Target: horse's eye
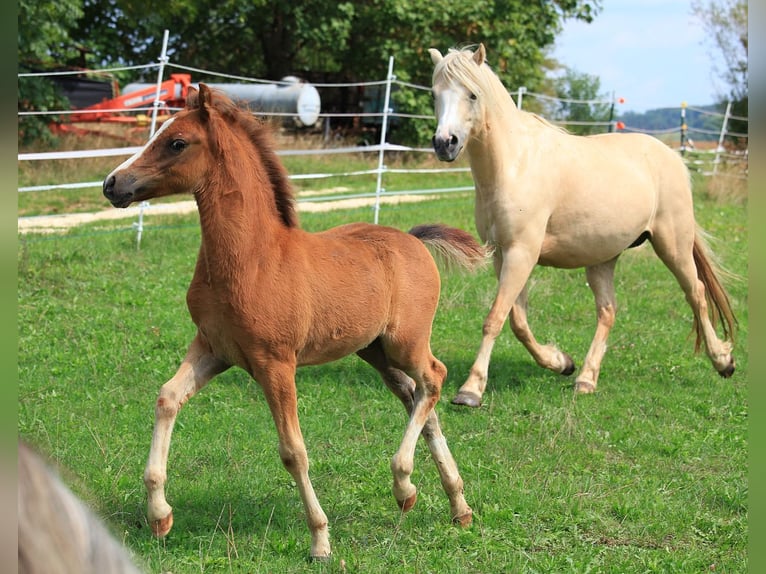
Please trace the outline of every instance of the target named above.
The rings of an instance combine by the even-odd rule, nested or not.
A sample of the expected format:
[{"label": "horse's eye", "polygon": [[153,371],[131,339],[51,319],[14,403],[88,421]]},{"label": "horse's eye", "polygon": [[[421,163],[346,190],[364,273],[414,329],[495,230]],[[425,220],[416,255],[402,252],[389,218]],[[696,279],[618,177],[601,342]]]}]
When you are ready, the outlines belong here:
[{"label": "horse's eye", "polygon": [[188,145],[186,141],[182,139],[173,139],[170,144],[170,149],[175,152],[180,152],[184,150]]},{"label": "horse's eye", "polygon": [[469,96],[472,101],[476,101],[477,99],[477,95],[475,93],[471,93],[470,96]]}]

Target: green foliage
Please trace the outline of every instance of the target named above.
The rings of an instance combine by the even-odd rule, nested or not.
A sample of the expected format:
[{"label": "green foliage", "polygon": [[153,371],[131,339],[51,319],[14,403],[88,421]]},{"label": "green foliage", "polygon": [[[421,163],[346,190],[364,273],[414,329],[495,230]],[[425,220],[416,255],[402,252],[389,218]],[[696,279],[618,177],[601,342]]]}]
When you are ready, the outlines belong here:
[{"label": "green foliage", "polygon": [[723,61],[723,68],[716,71],[729,87],[729,97],[735,101],[746,100],[748,96],[748,4],[747,0],[692,0],[692,10],[704,25],[708,36],[708,40]]},{"label": "green foliage", "polygon": [[[19,72],[31,72],[48,71],[70,62],[76,61],[80,54],[70,33],[75,24],[82,15],[81,0],[20,0],[18,4],[18,62]],[[18,82],[18,111],[29,112],[63,109],[69,108],[67,100],[57,92],[56,88],[49,80],[35,77],[21,77]],[[20,145],[35,141],[42,143],[53,143],[54,139],[48,127],[48,123],[58,118],[50,116],[42,117],[29,116],[20,120],[18,136]]]},{"label": "green foliage", "polygon": [[556,96],[561,101],[556,101],[548,112],[551,117],[573,123],[566,125],[567,130],[575,134],[584,135],[608,131],[608,127],[597,125],[583,125],[578,122],[608,122],[612,120],[613,104],[603,103],[583,103],[584,101],[607,100],[608,96],[600,92],[600,81],[598,77],[567,68],[565,74],[555,79],[554,84]]},{"label": "green foliage", "polygon": [[[728,87],[728,93],[720,97],[721,101],[733,100],[732,115],[748,118],[749,83],[748,66],[748,2],[744,0],[692,0],[692,10],[704,25],[709,43],[720,58],[714,58],[714,61],[723,61],[722,66],[716,65],[716,72]],[[749,122],[733,119],[728,130],[740,135],[726,139],[732,147],[743,149],[747,147],[746,139],[749,129]]]},{"label": "green foliage", "polygon": [[[19,77],[18,82],[18,112],[44,112],[50,110],[60,110],[69,108],[69,101],[57,91],[55,84],[43,77]],[[38,148],[56,145],[57,139],[49,128],[49,124],[59,120],[59,115],[46,115],[37,116],[33,115],[19,117],[18,142],[19,146],[29,145],[34,142]]]},{"label": "green foliage", "polygon": [[[294,2],[271,0],[221,2],[210,0],[157,3],[146,0],[124,2],[117,0],[69,0],[65,5],[80,10],[59,22],[52,10],[28,10],[30,17],[19,23],[20,41],[25,41],[39,21],[43,43],[61,45],[68,39],[87,48],[79,64],[98,68],[116,65],[142,65],[156,60],[164,29],[170,29],[169,54],[172,61],[217,72],[276,80],[295,74],[314,82],[361,81],[384,78],[389,56],[395,55],[398,79],[422,85],[430,85],[431,64],[426,52],[431,46],[444,50],[454,46],[484,42],[490,54],[488,59],[507,86],[536,89],[542,84],[545,71],[544,52],[553,42],[565,19],[574,18],[590,22],[600,8],[600,0],[547,0],[531,3],[520,0],[495,0],[491,2],[443,3],[421,0],[330,1]],[[426,113],[429,107],[427,96],[407,94],[405,89],[394,97],[415,107],[406,109],[408,113]],[[409,127],[401,135],[411,143],[423,129]],[[55,36],[46,24],[61,25]],[[149,80],[145,72],[139,74],[131,80]],[[58,63],[71,63],[64,53]]]},{"label": "green foliage", "polygon": [[[436,410],[465,482],[466,496],[475,511],[474,525],[464,530],[449,525],[448,505],[426,447],[418,444],[413,479],[420,491],[416,508],[402,517],[391,495],[389,462],[405,429],[405,413],[371,369],[355,357],[298,371],[299,414],[311,462],[312,481],[329,519],[334,558],[327,564],[307,564],[309,538],[298,492],[279,460],[273,423],[258,385],[239,369],[221,375],[183,407],[176,424],[169,459],[168,497],[175,510],[175,528],[163,542],[151,538],[146,520],[142,473],[151,436],[154,403],[160,385],[174,373],[194,332],[183,301],[199,245],[197,217],[149,217],[140,252],[129,223],[80,228],[67,235],[20,237],[18,257],[18,432],[69,470],[63,476],[108,522],[150,572],[343,572],[718,572],[735,573],[747,571],[748,509],[748,314],[746,281],[727,284],[740,322],[737,371],[731,380],[720,379],[704,356],[694,356],[690,312],[674,279],[647,245],[624,253],[616,272],[619,311],[595,396],[573,397],[570,380],[538,368],[506,328],[495,346],[483,408],[474,411],[448,403],[470,369],[496,284],[490,271],[474,276],[445,276],[431,346],[450,371]],[[594,331],[593,300],[581,272],[538,268],[530,284],[530,323],[541,341],[555,341],[581,362]],[[724,264],[734,273],[747,276],[747,207],[697,200],[697,218],[719,240],[712,244]],[[404,230],[417,223],[443,221],[474,232],[472,196],[458,195],[421,203],[382,207],[381,222]],[[369,209],[301,214],[303,226],[312,232],[350,221],[372,220]]]}]

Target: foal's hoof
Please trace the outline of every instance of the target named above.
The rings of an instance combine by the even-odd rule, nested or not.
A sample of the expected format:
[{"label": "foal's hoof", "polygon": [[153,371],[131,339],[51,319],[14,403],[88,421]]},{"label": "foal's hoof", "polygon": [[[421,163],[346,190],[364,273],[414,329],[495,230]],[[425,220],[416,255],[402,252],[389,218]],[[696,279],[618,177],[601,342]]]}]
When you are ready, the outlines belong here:
[{"label": "foal's hoof", "polygon": [[173,515],[171,511],[165,518],[151,521],[150,525],[153,535],[158,538],[162,538],[166,536],[172,528],[173,524]]},{"label": "foal's hoof", "polygon": [[590,394],[596,392],[596,386],[590,382],[584,381],[577,381],[575,385],[575,393],[580,394]]},{"label": "foal's hoof", "polygon": [[719,375],[723,378],[728,378],[732,376],[735,370],[735,362],[732,356],[730,362],[724,369],[718,371]]},{"label": "foal's hoof", "polygon": [[403,501],[397,501],[398,506],[403,512],[407,512],[413,508],[416,502],[417,498],[417,493],[410,496]]},{"label": "foal's hoof", "polygon": [[459,391],[459,393],[453,398],[451,402],[456,405],[462,405],[477,408],[481,406],[481,396],[475,393],[468,391]]},{"label": "foal's hoof", "polygon": [[469,527],[472,523],[472,512],[470,509],[468,512],[460,516],[453,517],[452,520],[453,524],[457,525],[461,527]]}]

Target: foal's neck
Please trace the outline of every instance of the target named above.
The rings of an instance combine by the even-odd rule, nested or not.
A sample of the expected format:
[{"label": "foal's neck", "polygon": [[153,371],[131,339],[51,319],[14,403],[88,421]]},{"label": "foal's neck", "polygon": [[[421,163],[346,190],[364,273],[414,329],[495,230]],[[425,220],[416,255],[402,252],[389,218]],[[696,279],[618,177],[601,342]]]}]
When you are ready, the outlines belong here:
[{"label": "foal's neck", "polygon": [[278,253],[278,247],[283,241],[287,229],[280,219],[269,180],[260,173],[243,173],[235,179],[228,174],[222,175],[217,189],[206,189],[196,195],[201,227],[201,244],[200,257],[209,281],[219,278],[230,281],[237,276],[242,276],[244,269],[256,266],[265,258],[273,259]]}]

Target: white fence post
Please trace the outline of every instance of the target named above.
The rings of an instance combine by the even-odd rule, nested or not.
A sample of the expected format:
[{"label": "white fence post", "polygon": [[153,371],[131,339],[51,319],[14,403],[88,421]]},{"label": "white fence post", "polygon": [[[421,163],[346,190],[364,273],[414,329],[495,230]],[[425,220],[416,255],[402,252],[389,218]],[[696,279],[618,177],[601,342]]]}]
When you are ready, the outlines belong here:
[{"label": "white fence post", "polygon": [[[164,74],[164,67],[168,60],[167,51],[169,35],[169,31],[165,28],[164,32],[161,53],[159,60],[159,64],[157,80],[157,86],[153,106],[149,136],[149,140],[155,134],[158,113],[161,102],[160,98],[161,92],[161,86]],[[139,219],[133,225],[137,232],[136,242],[137,250],[140,249],[140,245],[143,231],[143,221],[144,209],[149,206],[149,201],[142,201],[139,205]]]},{"label": "white fence post", "polygon": [[374,210],[374,223],[377,224],[379,219],[380,201],[381,193],[385,191],[382,187],[382,176],[385,169],[384,159],[387,131],[388,118],[390,111],[390,101],[391,87],[392,83],[395,78],[393,74],[394,57],[390,56],[389,61],[382,117],[381,124],[380,147],[378,157],[377,177]]},{"label": "white fence post", "polygon": [[523,110],[522,109],[523,94],[527,92],[527,88],[523,86],[518,88],[517,95],[517,100],[516,105],[519,110]]},{"label": "white fence post", "polygon": [[714,176],[717,174],[718,167],[721,155],[723,153],[724,149],[723,145],[728,126],[728,122],[731,114],[731,107],[732,103],[729,99],[725,112],[722,124],[715,156],[712,172]]}]

